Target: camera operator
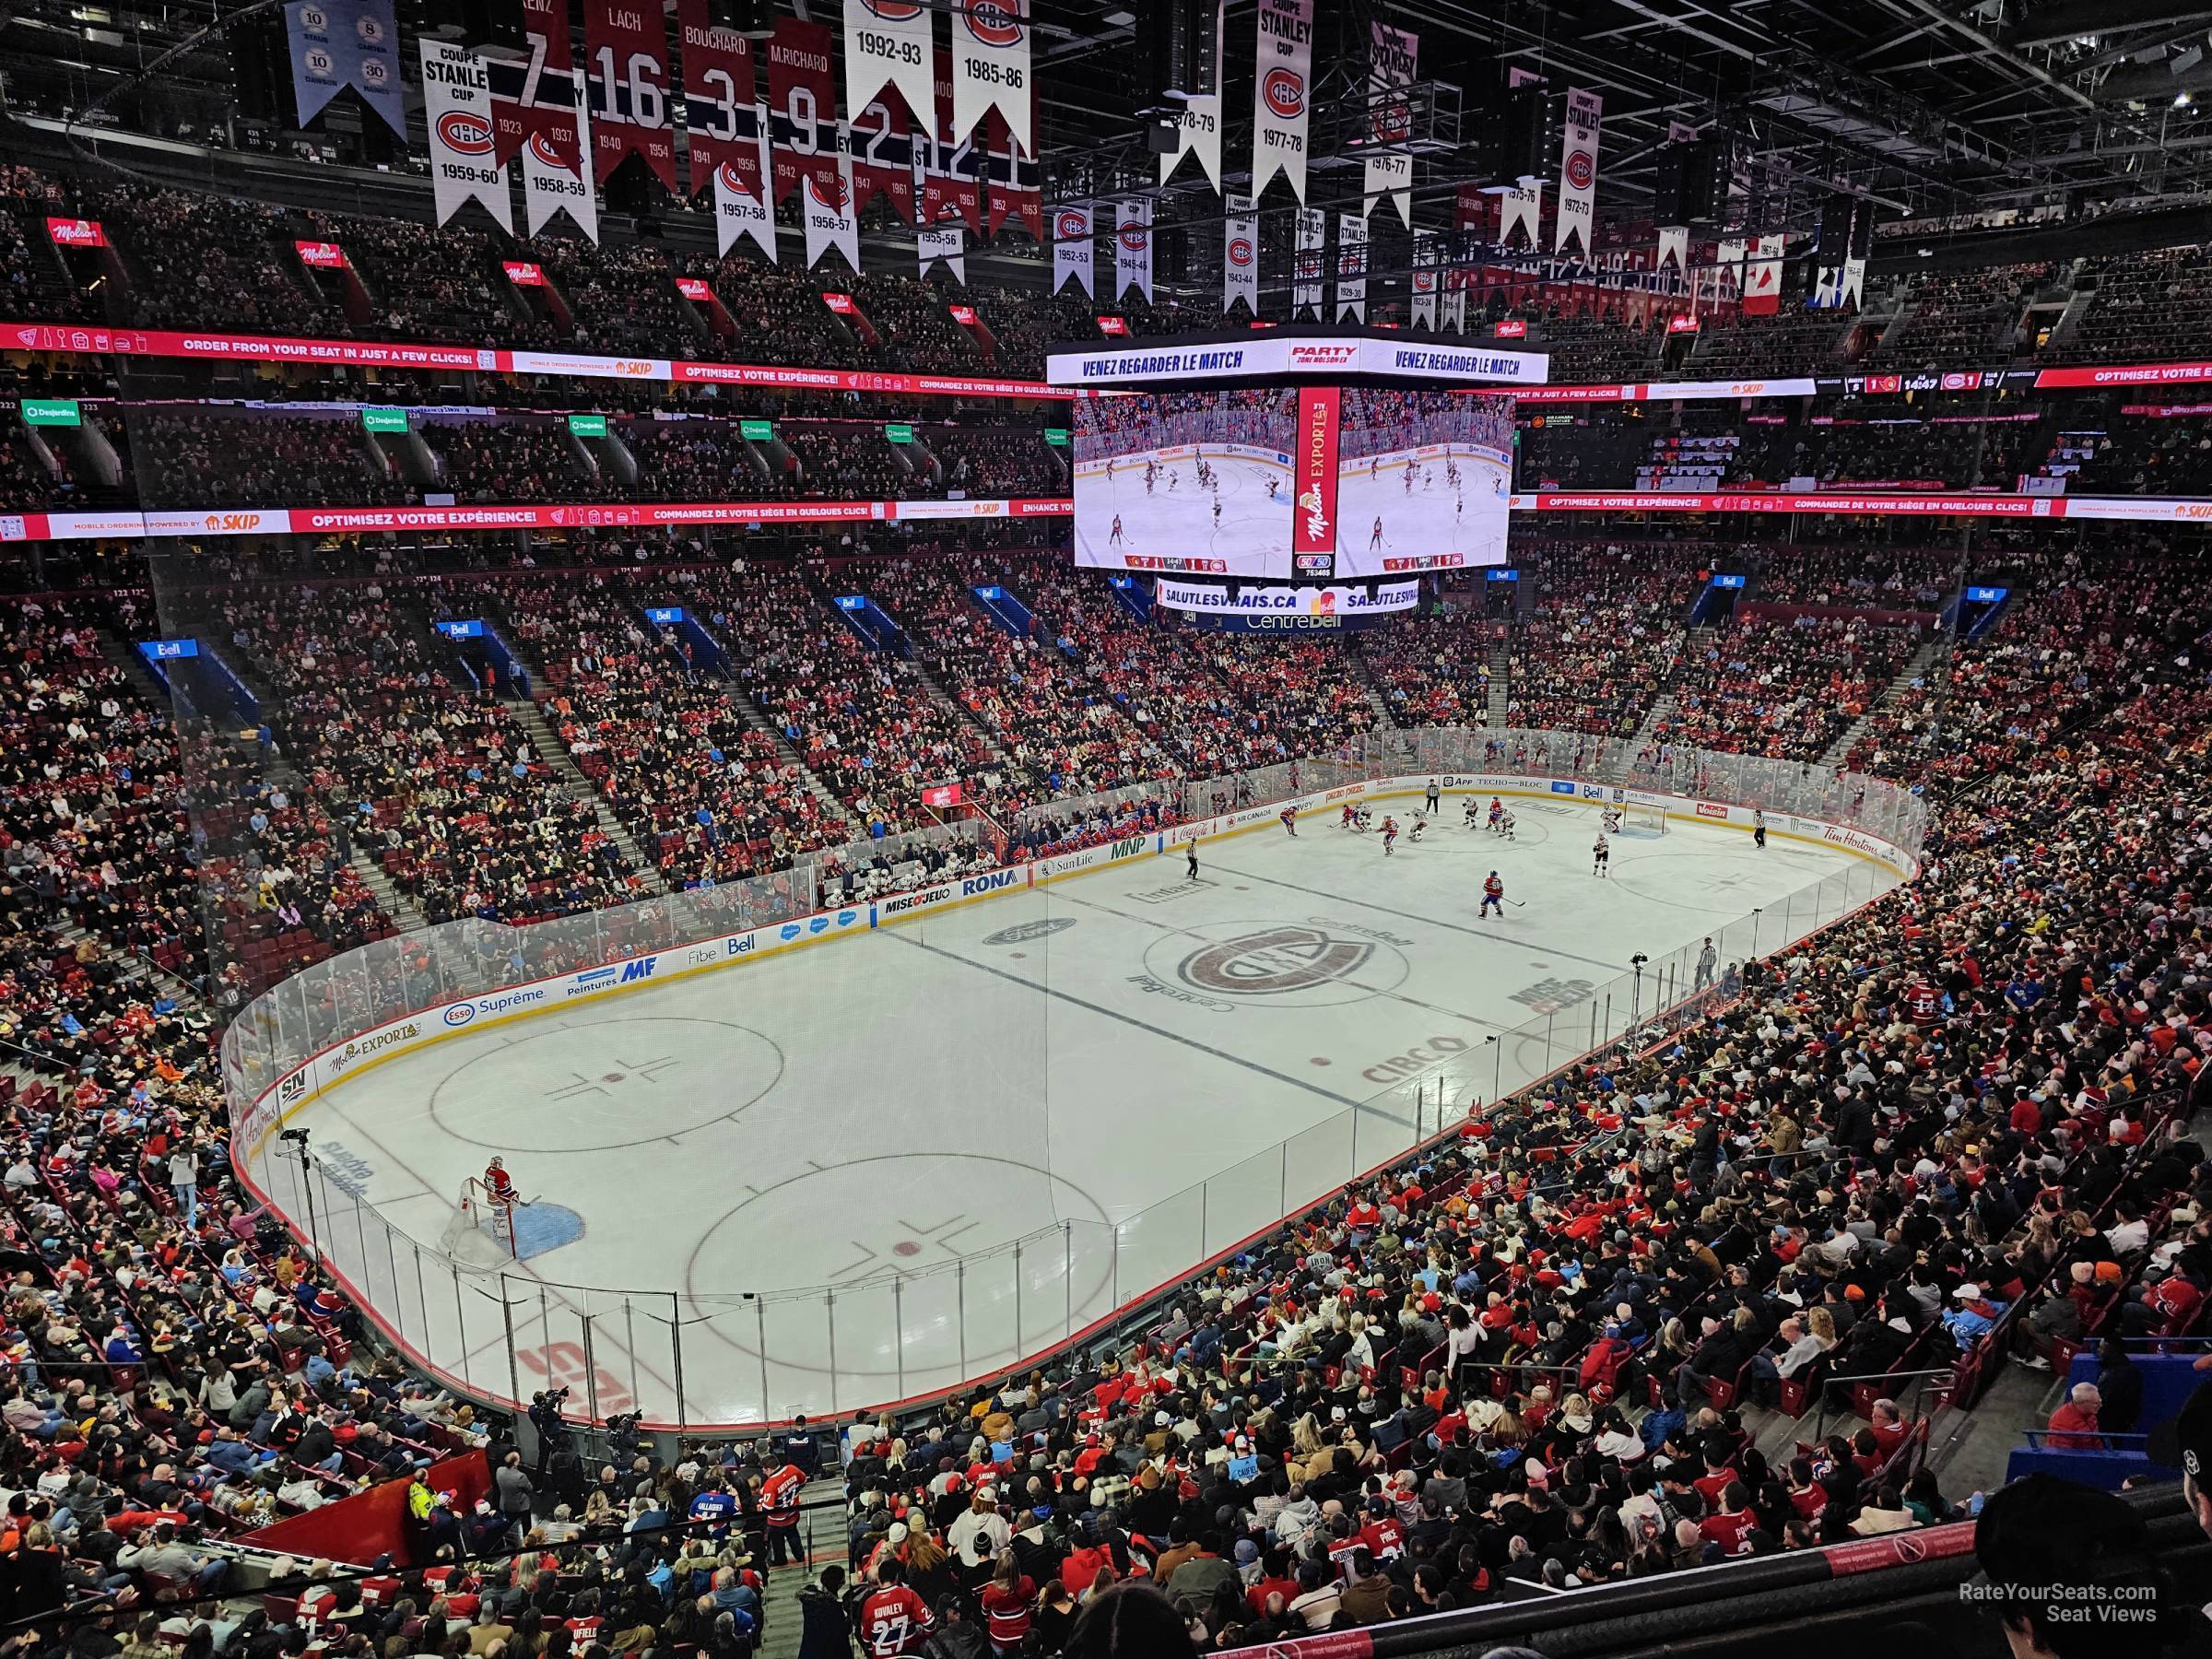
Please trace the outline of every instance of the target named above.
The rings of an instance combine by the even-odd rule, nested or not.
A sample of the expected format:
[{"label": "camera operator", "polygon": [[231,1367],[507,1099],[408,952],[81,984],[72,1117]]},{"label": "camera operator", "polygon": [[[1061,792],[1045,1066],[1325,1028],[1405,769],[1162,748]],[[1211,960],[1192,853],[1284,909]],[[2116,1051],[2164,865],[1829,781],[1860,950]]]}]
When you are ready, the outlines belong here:
[{"label": "camera operator", "polygon": [[539,1391],[533,1395],[527,1413],[535,1431],[537,1442],[535,1474],[543,1480],[552,1459],[567,1450],[569,1430],[561,1417],[561,1408],[571,1390],[564,1386],[551,1391]]}]

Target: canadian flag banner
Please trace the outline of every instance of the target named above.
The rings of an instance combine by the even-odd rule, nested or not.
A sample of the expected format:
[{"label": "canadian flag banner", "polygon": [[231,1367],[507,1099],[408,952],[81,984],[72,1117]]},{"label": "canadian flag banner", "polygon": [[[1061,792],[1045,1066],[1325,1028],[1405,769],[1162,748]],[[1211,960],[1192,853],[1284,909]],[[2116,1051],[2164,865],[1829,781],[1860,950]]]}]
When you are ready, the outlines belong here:
[{"label": "canadian flag banner", "polygon": [[1512,246],[1513,230],[1518,227],[1524,232],[1524,245],[1533,250],[1536,245],[1541,216],[1542,183],[1538,182],[1524,185],[1516,185],[1499,192],[1501,206],[1500,242],[1500,246]]},{"label": "canadian flag banner", "polygon": [[423,38],[418,41],[437,221],[441,226],[468,201],[479,202],[502,229],[512,232],[512,206],[506,170],[496,162],[488,75],[483,61],[473,52],[449,42]]},{"label": "canadian flag banner", "polygon": [[964,287],[966,282],[965,261],[965,234],[963,227],[956,222],[947,225],[922,228],[917,233],[918,275],[925,281],[933,264],[942,262],[957,282]]},{"label": "canadian flag banner", "polygon": [[1440,272],[1437,267],[1437,234],[1428,229],[1415,229],[1413,265],[1410,276],[1410,321],[1414,327],[1434,330],[1437,323]]},{"label": "canadian flag banner", "polygon": [[1087,296],[1094,298],[1092,206],[1089,202],[1063,203],[1053,209],[1053,290],[1056,295],[1068,282],[1074,281]]},{"label": "canadian flag banner", "polygon": [[1115,229],[1116,287],[1117,300],[1135,288],[1148,304],[1153,298],[1153,265],[1151,240],[1152,204],[1149,198],[1135,197],[1123,200],[1118,206]]},{"label": "canadian flag banner", "polygon": [[1306,200],[1306,166],[1315,0],[1258,0],[1252,193],[1256,200],[1278,171],[1285,176],[1300,204]]},{"label": "canadian flag banner", "polygon": [[1223,312],[1230,312],[1240,299],[1243,300],[1252,318],[1259,317],[1259,221],[1253,212],[1253,203],[1251,197],[1231,195],[1227,198],[1229,216],[1225,220],[1223,300]]},{"label": "canadian flag banner", "polygon": [[[1419,36],[1373,21],[1371,25],[1371,71],[1368,124],[1370,138],[1379,146],[1408,143],[1412,135],[1410,105],[1401,97],[1392,96],[1416,80]],[[1410,229],[1413,159],[1409,149],[1371,154],[1364,162],[1362,217],[1370,213],[1379,195],[1387,194],[1405,226]]]},{"label": "canadian flag banner", "polygon": [[1032,123],[1031,51],[1028,0],[969,0],[955,8],[952,21],[953,99],[951,136],[967,138],[987,110],[996,109],[1004,119],[1014,140],[1029,154],[1036,154]]},{"label": "canadian flag banner", "polygon": [[1222,81],[1226,0],[1218,0],[1213,32],[1215,57],[1213,82],[1217,89],[1214,94],[1184,100],[1177,108],[1177,144],[1173,151],[1160,155],[1159,182],[1165,184],[1186,155],[1196,155],[1206,175],[1218,194],[1221,189],[1221,147],[1222,100],[1219,91]]},{"label": "canadian flag banner", "polygon": [[1300,208],[1296,213],[1291,318],[1294,322],[1309,312],[1317,322],[1322,314],[1326,253],[1326,214],[1321,209]]},{"label": "canadian flag banner", "polygon": [[1568,89],[1562,146],[1561,183],[1555,225],[1554,252],[1564,252],[1572,241],[1577,243],[1585,257],[1594,251],[1594,198],[1597,171],[1602,100],[1597,94],[1572,88]]},{"label": "canadian flag banner", "polygon": [[1784,240],[1781,234],[1768,234],[1754,239],[1751,244],[1749,263],[1746,271],[1741,308],[1745,315],[1775,314],[1779,310],[1781,265]]},{"label": "canadian flag banner", "polygon": [[1367,225],[1363,217],[1347,214],[1338,216],[1338,249],[1336,262],[1336,299],[1335,320],[1342,321],[1347,314],[1359,323],[1366,320],[1366,300]]},{"label": "canadian flag banner", "polygon": [[810,170],[801,185],[801,204],[806,233],[806,261],[809,269],[818,264],[825,253],[834,249],[842,255],[854,275],[859,271],[857,220],[853,210],[851,164],[844,134],[841,128],[836,136],[835,170],[827,184]]}]

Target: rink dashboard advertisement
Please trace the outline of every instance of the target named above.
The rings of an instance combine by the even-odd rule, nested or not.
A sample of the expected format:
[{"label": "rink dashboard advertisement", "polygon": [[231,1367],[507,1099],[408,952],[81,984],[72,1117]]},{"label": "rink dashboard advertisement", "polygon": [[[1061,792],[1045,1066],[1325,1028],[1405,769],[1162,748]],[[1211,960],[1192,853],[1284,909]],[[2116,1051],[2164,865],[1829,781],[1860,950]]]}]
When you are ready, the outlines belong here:
[{"label": "rink dashboard advertisement", "polygon": [[1073,437],[1075,535],[1078,565],[1153,574],[1275,580],[1397,576],[1505,563],[1513,414],[1510,397],[1420,388],[1279,386],[1205,388],[1077,400]]}]

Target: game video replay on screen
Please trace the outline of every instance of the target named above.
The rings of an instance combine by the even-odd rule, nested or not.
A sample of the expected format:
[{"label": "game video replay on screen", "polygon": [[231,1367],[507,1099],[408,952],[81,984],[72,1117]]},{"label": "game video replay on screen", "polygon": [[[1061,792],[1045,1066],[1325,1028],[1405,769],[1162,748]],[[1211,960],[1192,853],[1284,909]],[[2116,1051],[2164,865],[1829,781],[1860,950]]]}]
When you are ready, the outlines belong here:
[{"label": "game video replay on screen", "polygon": [[1508,396],[1434,390],[1280,386],[1161,393],[1094,394],[1075,405],[1075,529],[1078,564],[1106,569],[1281,580],[1371,577],[1504,564],[1512,469],[1512,400]]}]

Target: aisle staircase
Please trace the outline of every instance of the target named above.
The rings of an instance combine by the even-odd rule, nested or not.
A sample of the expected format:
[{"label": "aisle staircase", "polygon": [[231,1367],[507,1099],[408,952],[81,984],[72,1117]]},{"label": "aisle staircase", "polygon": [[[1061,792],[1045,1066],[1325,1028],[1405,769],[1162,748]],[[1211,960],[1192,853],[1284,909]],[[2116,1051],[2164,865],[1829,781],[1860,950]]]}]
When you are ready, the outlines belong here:
[{"label": "aisle staircase", "polygon": [[1509,724],[1511,657],[1510,635],[1504,632],[1493,642],[1488,658],[1489,674],[1486,724],[1501,728]]},{"label": "aisle staircase", "polygon": [[1916,679],[1924,678],[1940,655],[1946,640],[1940,633],[1924,641],[1861,716],[1849,726],[1825,750],[1817,764],[1833,769],[1840,767],[1874,717],[1899,699]]},{"label": "aisle staircase", "polygon": [[[655,860],[648,857],[602,794],[578,767],[534,700],[511,700],[503,704],[529,740],[538,759],[553,769],[569,794],[590,804],[598,826],[629,860],[653,892],[666,892],[668,888]],[[534,663],[529,665],[535,684],[543,684],[543,677]]]},{"label": "aisle staircase", "polygon": [[1376,716],[1376,730],[1387,730],[1404,724],[1395,719],[1388,700],[1376,680],[1355,635],[1347,652],[1353,673]]}]

